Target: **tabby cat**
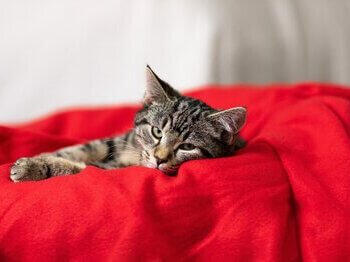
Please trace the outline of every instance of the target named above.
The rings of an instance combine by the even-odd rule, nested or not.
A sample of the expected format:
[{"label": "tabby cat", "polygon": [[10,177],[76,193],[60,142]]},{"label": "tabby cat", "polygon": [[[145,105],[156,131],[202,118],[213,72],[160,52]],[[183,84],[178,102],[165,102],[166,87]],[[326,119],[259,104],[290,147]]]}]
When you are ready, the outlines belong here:
[{"label": "tabby cat", "polygon": [[167,83],[160,79],[148,65],[146,71],[146,90],[143,102],[143,107],[136,115],[134,122],[134,128],[126,134],[116,137],[95,140],[87,143],[64,148],[52,153],[44,153],[34,157],[18,159],[11,168],[10,177],[14,182],[45,179],[56,176],[78,173],[88,165],[93,165],[105,169],[119,168],[134,165],[156,168],[169,175],[175,174],[181,163],[189,160],[227,156],[232,154],[234,150],[243,146],[244,142],[237,134],[244,124],[246,117],[246,109],[242,107],[236,107],[222,111],[215,110],[202,101],[181,95]]}]

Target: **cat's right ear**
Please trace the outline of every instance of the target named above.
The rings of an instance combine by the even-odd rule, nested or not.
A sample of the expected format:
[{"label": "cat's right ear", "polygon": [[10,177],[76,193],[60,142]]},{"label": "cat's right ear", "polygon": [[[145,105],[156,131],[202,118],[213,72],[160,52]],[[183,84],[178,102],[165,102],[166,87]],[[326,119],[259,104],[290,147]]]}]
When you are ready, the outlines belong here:
[{"label": "cat's right ear", "polygon": [[233,108],[217,112],[210,115],[207,117],[215,121],[223,127],[227,131],[232,134],[237,134],[244,125],[246,121],[246,116],[247,112],[246,108],[242,107],[235,107]]},{"label": "cat's right ear", "polygon": [[164,103],[177,97],[180,97],[181,95],[167,83],[158,77],[153,71],[149,65],[147,65],[146,70],[146,89],[144,97],[143,102],[146,105],[154,103],[158,103],[159,104]]}]

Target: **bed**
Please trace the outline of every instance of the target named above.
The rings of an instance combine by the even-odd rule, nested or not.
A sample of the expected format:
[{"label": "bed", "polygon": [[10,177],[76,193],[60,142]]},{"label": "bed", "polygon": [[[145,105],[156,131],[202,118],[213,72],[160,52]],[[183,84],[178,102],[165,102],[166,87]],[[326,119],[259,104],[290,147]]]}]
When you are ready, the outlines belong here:
[{"label": "bed", "polygon": [[350,234],[349,226],[350,216],[350,90],[337,85],[313,83],[303,83],[292,85],[275,85],[260,87],[246,85],[226,86],[205,86],[187,94],[200,99],[214,107],[223,109],[242,104],[248,108],[248,119],[241,135],[247,140],[247,146],[230,157],[190,161],[181,166],[176,177],[169,177],[157,170],[141,167],[131,167],[115,170],[104,170],[90,166],[77,175],[57,177],[37,182],[12,183],[9,178],[9,168],[17,158],[54,150],[91,139],[119,134],[131,128],[134,114],[139,109],[138,105],[68,109],[27,123],[0,126],[0,260],[33,261],[61,261],[65,260],[88,261],[104,260],[117,261],[345,261],[349,258]]}]

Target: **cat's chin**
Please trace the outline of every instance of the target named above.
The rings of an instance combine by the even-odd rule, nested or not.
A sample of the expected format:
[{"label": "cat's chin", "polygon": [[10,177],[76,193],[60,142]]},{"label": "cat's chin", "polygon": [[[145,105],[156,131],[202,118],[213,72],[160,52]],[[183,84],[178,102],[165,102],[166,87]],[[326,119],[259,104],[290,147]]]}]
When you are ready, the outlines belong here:
[{"label": "cat's chin", "polygon": [[160,165],[160,166],[156,168],[158,169],[164,173],[165,174],[169,176],[175,176],[177,172],[177,168],[172,168],[165,166]]}]

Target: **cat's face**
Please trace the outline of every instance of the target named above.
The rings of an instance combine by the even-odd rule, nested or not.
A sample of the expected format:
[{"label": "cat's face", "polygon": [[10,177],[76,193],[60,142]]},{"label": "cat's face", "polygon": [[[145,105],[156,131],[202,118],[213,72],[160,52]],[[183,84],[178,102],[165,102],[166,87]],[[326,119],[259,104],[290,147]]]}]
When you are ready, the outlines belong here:
[{"label": "cat's face", "polygon": [[245,121],[246,110],[242,107],[238,107],[223,111],[217,111],[200,101],[189,97],[182,96],[165,82],[158,78],[148,66],[147,71],[147,87],[144,99],[144,108],[136,114],[135,125],[136,140],[142,149],[142,154],[141,165],[153,168],[157,168],[168,174],[173,174],[183,162],[196,159],[224,156],[232,152],[234,140]]}]

